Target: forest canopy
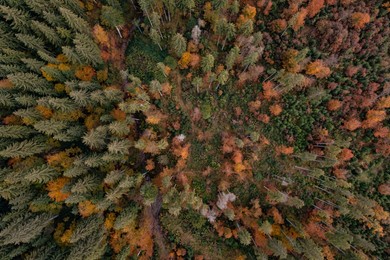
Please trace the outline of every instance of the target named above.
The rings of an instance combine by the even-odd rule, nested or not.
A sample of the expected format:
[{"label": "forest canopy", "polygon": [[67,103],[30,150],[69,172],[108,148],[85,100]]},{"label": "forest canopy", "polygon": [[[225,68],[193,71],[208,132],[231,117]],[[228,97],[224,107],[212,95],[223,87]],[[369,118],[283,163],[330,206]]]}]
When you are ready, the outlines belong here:
[{"label": "forest canopy", "polygon": [[327,259],[385,259],[389,254],[390,137],[389,26],[390,2],[378,0],[52,0],[0,0],[0,176],[0,259],[206,259]]}]

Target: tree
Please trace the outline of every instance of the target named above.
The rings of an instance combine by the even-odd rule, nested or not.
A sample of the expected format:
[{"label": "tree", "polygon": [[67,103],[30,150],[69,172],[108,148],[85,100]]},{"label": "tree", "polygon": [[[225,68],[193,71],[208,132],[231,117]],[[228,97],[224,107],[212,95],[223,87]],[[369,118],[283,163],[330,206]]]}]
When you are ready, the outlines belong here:
[{"label": "tree", "polygon": [[251,244],[252,240],[251,234],[249,233],[247,229],[243,228],[240,228],[238,232],[238,236],[240,243],[244,245],[248,245]]},{"label": "tree", "polygon": [[46,140],[40,140],[40,138],[36,138],[34,139],[26,140],[19,142],[14,142],[13,144],[9,145],[4,149],[0,151],[0,157],[9,158],[24,158],[33,155],[41,153],[47,149],[48,147],[46,143],[44,141]]},{"label": "tree", "polygon": [[75,39],[74,38],[75,49],[76,51],[86,63],[90,63],[94,66],[99,65],[103,63],[103,61],[100,55],[100,50],[96,43],[86,35],[84,34],[78,34],[77,32]]},{"label": "tree", "polygon": [[356,29],[360,29],[364,28],[365,25],[370,22],[370,16],[368,13],[356,12],[351,15],[351,20],[352,24]]},{"label": "tree", "polygon": [[254,51],[250,53],[244,58],[242,65],[246,68],[244,68],[244,71],[246,71],[250,65],[254,65],[258,60],[260,56],[260,53],[258,51]]},{"label": "tree", "polygon": [[149,35],[153,42],[155,44],[159,46],[160,50],[162,50],[161,43],[161,39],[160,35],[157,31],[156,29],[152,28],[150,31]]},{"label": "tree", "polygon": [[152,3],[152,1],[150,0],[138,0],[138,4],[139,4],[141,9],[146,15],[152,27],[153,27],[153,25],[150,18],[149,13],[149,8],[151,7]]},{"label": "tree", "polygon": [[268,246],[275,256],[280,257],[278,258],[283,259],[287,257],[287,251],[283,244],[280,240],[272,238],[268,241]]},{"label": "tree", "polygon": [[91,35],[91,31],[90,27],[86,21],[72,12],[72,11],[66,8],[62,7],[60,7],[59,10],[61,14],[68,24],[70,28],[74,30],[77,33],[79,33],[87,35]]},{"label": "tree", "polygon": [[236,33],[236,29],[234,24],[232,23],[227,23],[225,28],[224,29],[224,33],[225,37],[223,42],[222,51],[224,48],[227,40],[228,41],[229,41],[235,37]]},{"label": "tree", "polygon": [[328,77],[331,73],[331,70],[326,66],[325,66],[321,60],[316,60],[316,61],[309,63],[306,68],[306,73],[310,75],[313,75],[318,78],[324,78]]},{"label": "tree", "polygon": [[229,52],[227,56],[226,57],[226,66],[228,70],[232,69],[236,61],[239,56],[240,50],[237,46],[234,46]]},{"label": "tree", "polygon": [[140,191],[142,198],[143,196],[144,201],[143,201],[146,206],[151,206],[155,201],[158,194],[158,190],[157,187],[152,184],[148,182],[142,186]]},{"label": "tree", "polygon": [[308,5],[307,8],[308,12],[308,16],[311,18],[313,18],[324,6],[324,4],[325,0],[311,0]]},{"label": "tree", "polygon": [[191,84],[195,87],[196,87],[197,92],[199,93],[199,88],[202,86],[203,82],[202,78],[198,77],[196,77],[192,80]]},{"label": "tree", "polygon": [[151,20],[154,26],[155,29],[156,27],[161,37],[163,37],[162,33],[160,29],[161,24],[161,20],[160,20],[161,18],[159,14],[155,12],[152,12],[151,16]]},{"label": "tree", "polygon": [[316,245],[312,239],[308,238],[309,239],[304,239],[299,241],[299,245],[305,257],[310,260],[320,260],[324,259],[324,257],[320,248]]},{"label": "tree", "polygon": [[201,63],[202,71],[205,73],[209,72],[213,69],[214,65],[214,60],[215,60],[213,55],[212,54],[208,54],[202,58]]},{"label": "tree", "polygon": [[246,36],[250,36],[253,32],[254,28],[253,27],[253,21],[251,20],[246,21],[244,24],[243,23],[239,29],[239,31],[242,35]]},{"label": "tree", "polygon": [[58,34],[55,30],[44,23],[42,22],[36,21],[32,21],[32,28],[40,34],[44,36],[49,42],[57,46],[61,46],[62,42],[63,44],[62,40]]},{"label": "tree", "polygon": [[187,47],[187,43],[185,38],[179,33],[177,33],[172,37],[171,44],[172,49],[177,56],[180,57],[182,56],[183,52],[185,52],[185,51]]},{"label": "tree", "polygon": [[122,39],[121,31],[120,33],[119,27],[123,25],[125,22],[123,15],[121,11],[111,6],[102,5],[101,14],[100,18],[102,22],[102,24],[107,26],[111,28],[116,28],[117,32]]},{"label": "tree", "polygon": [[217,90],[219,86],[220,85],[225,85],[229,78],[229,74],[227,70],[223,70],[222,73],[221,71],[217,78],[218,83]]},{"label": "tree", "polygon": [[353,241],[353,237],[349,234],[343,229],[339,228],[340,229],[335,229],[335,232],[331,232],[326,234],[326,236],[331,244],[338,248],[342,250],[346,250],[350,248],[351,246],[351,242]]},{"label": "tree", "polygon": [[198,25],[195,25],[192,30],[191,33],[191,37],[195,44],[199,44],[200,37],[201,35],[201,31]]},{"label": "tree", "polygon": [[20,32],[25,33],[26,33],[29,27],[29,21],[31,21],[31,19],[27,13],[20,10],[3,5],[0,5],[0,12],[4,14],[4,18],[6,21],[10,21],[11,23],[12,28]]}]

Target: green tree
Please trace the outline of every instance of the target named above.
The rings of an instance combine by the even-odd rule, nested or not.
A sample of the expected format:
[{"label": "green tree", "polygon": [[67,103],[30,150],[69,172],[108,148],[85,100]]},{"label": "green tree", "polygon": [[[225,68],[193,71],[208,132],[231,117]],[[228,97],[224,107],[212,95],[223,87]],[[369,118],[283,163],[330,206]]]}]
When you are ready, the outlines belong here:
[{"label": "green tree", "polygon": [[225,35],[223,43],[222,49],[223,51],[226,43],[226,42],[231,40],[235,37],[236,33],[236,29],[234,24],[232,23],[227,23],[225,28],[224,31],[224,35]]},{"label": "green tree", "polygon": [[172,38],[171,43],[171,47],[174,53],[179,57],[186,51],[187,46],[187,42],[185,38],[179,33],[176,33]]},{"label": "green tree", "polygon": [[223,70],[222,73],[221,71],[217,78],[218,83],[217,88],[218,90],[219,85],[225,85],[229,79],[229,72],[227,70]]},{"label": "green tree", "polygon": [[61,14],[66,21],[70,28],[74,30],[74,31],[82,34],[89,35],[91,34],[91,29],[87,22],[83,19],[77,15],[75,14],[70,10],[66,8],[62,7],[60,7],[59,10]]},{"label": "green tree", "polygon": [[100,18],[102,22],[102,24],[109,27],[110,28],[115,28],[120,36],[122,39],[122,35],[120,31],[120,28],[125,22],[124,16],[122,11],[110,6],[103,5],[101,10],[101,14]]},{"label": "green tree", "polygon": [[159,46],[160,50],[162,50],[161,43],[161,37],[159,33],[158,33],[156,29],[152,28],[151,29],[149,35],[154,44],[155,44]]},{"label": "green tree", "polygon": [[229,51],[229,52],[227,56],[226,55],[226,59],[225,63],[228,70],[231,70],[233,67],[236,61],[239,56],[240,51],[239,47],[235,46]]},{"label": "green tree", "polygon": [[29,22],[31,19],[28,14],[28,13],[22,11],[15,8],[12,8],[4,5],[0,5],[0,12],[5,16],[3,16],[6,21],[10,21],[11,23],[12,28],[20,32],[25,33],[28,31],[29,27]]},{"label": "green tree", "polygon": [[52,28],[44,23],[37,21],[32,21],[32,27],[39,35],[43,35],[49,42],[56,46],[61,46],[62,42],[63,43],[60,37],[56,31]]},{"label": "green tree", "polygon": [[199,88],[202,86],[203,82],[202,78],[198,77],[195,77],[192,81],[191,83],[196,89],[199,94]]},{"label": "green tree", "polygon": [[272,238],[269,240],[268,241],[268,246],[275,256],[279,257],[281,259],[285,259],[287,256],[287,251],[283,244],[280,240]]},{"label": "green tree", "polygon": [[260,56],[259,52],[258,51],[254,51],[250,53],[244,58],[242,65],[243,64],[244,68],[245,66],[244,71],[246,71],[247,70],[249,66],[254,65],[258,60]]},{"label": "green tree", "polygon": [[202,70],[204,73],[211,72],[212,68],[213,70],[215,58],[214,57],[212,54],[208,54],[202,58],[201,63]]},{"label": "green tree", "polygon": [[90,63],[95,66],[100,65],[104,62],[103,61],[100,55],[100,50],[96,43],[90,38],[86,35],[82,34],[76,34],[76,36],[74,40],[75,48],[76,52],[83,58],[86,63]]},{"label": "green tree", "polygon": [[155,201],[157,197],[158,193],[158,188],[149,182],[143,185],[140,190],[140,193],[144,200],[145,201],[143,201],[146,206],[148,206],[152,205]]},{"label": "green tree", "polygon": [[248,245],[251,244],[252,240],[251,234],[249,233],[247,229],[243,228],[240,228],[238,232],[238,236],[240,243],[244,245]]}]

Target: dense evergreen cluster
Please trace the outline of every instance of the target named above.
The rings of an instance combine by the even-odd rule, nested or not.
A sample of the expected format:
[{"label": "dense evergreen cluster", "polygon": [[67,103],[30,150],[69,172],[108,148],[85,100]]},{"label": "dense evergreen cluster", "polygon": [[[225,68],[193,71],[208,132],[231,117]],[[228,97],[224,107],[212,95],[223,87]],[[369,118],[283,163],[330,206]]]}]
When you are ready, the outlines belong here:
[{"label": "dense evergreen cluster", "polygon": [[390,127],[387,113],[390,107],[389,58],[389,3],[381,1],[333,0],[100,0],[0,0],[0,193],[0,259],[328,259],[385,259],[389,240],[390,150]]}]

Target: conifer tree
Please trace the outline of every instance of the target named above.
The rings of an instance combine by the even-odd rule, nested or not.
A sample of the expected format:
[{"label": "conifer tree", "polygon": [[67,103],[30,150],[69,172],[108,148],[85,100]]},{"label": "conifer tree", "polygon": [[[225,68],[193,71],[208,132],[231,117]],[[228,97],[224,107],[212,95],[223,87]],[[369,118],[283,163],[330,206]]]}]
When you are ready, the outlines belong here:
[{"label": "conifer tree", "polygon": [[187,47],[187,43],[185,38],[179,33],[177,33],[172,37],[171,44],[172,49],[177,56],[180,57],[182,56],[183,52],[185,52],[185,51]]}]

